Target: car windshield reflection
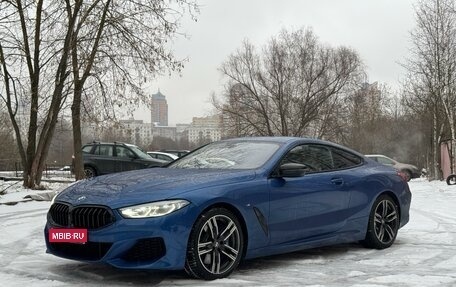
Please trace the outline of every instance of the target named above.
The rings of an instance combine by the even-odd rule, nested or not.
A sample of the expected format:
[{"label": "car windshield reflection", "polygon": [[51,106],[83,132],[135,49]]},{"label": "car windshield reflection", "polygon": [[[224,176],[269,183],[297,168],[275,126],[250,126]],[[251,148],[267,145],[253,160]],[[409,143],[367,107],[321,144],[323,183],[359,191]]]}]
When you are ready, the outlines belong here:
[{"label": "car windshield reflection", "polygon": [[203,169],[253,169],[261,167],[276,151],[279,147],[280,144],[268,142],[254,142],[240,141],[238,142],[228,141],[226,142],[218,142],[207,145],[197,150],[183,158],[179,159],[168,166],[168,168],[176,168],[189,169],[194,168]]}]

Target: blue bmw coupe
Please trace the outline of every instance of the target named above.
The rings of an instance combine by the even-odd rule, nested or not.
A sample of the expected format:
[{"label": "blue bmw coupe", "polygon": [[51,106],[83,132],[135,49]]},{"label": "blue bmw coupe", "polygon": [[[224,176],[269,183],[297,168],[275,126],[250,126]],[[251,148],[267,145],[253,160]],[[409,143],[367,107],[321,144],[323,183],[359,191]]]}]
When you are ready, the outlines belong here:
[{"label": "blue bmw coupe", "polygon": [[281,137],[257,137],[225,140],[208,144],[162,168],[154,168],[107,175],[77,182],[55,197],[48,213],[45,234],[47,252],[63,258],[89,262],[103,262],[119,268],[176,270],[183,269],[191,276],[208,280],[226,277],[236,268],[241,260],[333,244],[359,241],[368,248],[383,249],[392,245],[400,228],[408,222],[411,194],[404,176],[394,169],[377,163],[350,149],[328,142],[314,139]]}]

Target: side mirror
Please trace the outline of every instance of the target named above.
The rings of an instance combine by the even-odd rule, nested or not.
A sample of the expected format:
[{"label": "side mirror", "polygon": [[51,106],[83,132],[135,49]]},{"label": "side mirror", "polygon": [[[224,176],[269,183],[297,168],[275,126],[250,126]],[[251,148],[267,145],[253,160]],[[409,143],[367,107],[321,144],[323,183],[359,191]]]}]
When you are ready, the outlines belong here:
[{"label": "side mirror", "polygon": [[281,165],[279,169],[279,176],[284,177],[299,177],[304,176],[309,169],[306,165],[295,163],[286,163],[282,165]]}]

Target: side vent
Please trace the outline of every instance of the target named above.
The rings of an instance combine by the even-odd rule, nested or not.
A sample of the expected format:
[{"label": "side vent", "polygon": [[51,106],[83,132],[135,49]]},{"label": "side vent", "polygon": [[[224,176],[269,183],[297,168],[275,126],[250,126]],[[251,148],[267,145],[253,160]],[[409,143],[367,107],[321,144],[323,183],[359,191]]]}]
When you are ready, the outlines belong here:
[{"label": "side vent", "polygon": [[268,227],[266,219],[259,209],[255,207],[253,207],[253,209],[262,228],[266,235],[267,237],[268,235]]}]

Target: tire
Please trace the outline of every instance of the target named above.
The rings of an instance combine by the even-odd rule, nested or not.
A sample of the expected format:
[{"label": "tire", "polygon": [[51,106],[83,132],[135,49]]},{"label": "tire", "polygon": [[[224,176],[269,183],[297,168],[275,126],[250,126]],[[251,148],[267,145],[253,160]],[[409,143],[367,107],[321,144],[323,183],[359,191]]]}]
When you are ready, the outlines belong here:
[{"label": "tire", "polygon": [[447,177],[446,181],[447,185],[455,185],[456,183],[456,174],[451,174]]},{"label": "tire", "polygon": [[361,242],[365,247],[377,249],[384,249],[390,247],[395,241],[398,231],[400,222],[399,219],[399,211],[397,205],[391,197],[387,195],[381,195],[376,200],[373,205],[369,218],[368,227],[365,239]]},{"label": "tire", "polygon": [[198,218],[191,231],[187,249],[187,253],[185,269],[190,276],[207,280],[212,280],[226,277],[238,266],[243,254],[244,248],[244,237],[242,229],[238,219],[232,212],[224,208],[215,208],[206,212]]},{"label": "tire", "polygon": [[89,166],[85,166],[84,169],[84,173],[86,178],[91,178],[97,176],[96,170],[93,168]]}]

